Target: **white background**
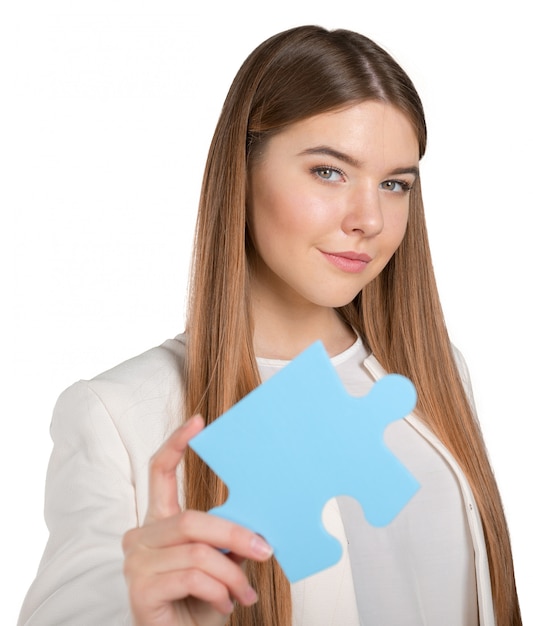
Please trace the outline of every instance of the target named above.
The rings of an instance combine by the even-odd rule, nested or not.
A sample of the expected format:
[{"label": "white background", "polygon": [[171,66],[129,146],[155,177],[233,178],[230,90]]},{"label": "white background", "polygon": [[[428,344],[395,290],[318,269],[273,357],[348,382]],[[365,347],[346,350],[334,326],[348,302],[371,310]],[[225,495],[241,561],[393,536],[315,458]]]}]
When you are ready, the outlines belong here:
[{"label": "white background", "polygon": [[437,4],[426,0],[307,2],[231,0],[211,3],[116,1],[35,0],[4,5],[0,17],[0,166],[2,309],[2,434],[0,438],[2,555],[4,578],[0,622],[14,623],[24,594],[33,577],[47,535],[42,516],[45,471],[51,445],[47,429],[55,399],[72,381],[94,375],[181,332],[192,231],[205,155],[220,107],[233,75],[252,48],[276,31],[308,22],[365,33],[389,50],[412,76],[425,105],[429,130],[429,151],[422,163],[423,186],[435,267],[450,333],[469,363],[482,425],[507,512],[514,549],[517,579],[525,623],[533,623],[531,513],[532,450],[530,437],[531,405],[531,215],[533,210],[530,149],[533,142],[530,62],[533,54],[526,3],[454,0]]}]

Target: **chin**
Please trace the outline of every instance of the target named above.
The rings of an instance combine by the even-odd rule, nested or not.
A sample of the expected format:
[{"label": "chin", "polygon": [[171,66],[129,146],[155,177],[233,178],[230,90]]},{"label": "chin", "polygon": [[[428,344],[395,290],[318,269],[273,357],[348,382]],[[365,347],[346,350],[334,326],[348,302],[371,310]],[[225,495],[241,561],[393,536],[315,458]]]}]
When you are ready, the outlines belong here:
[{"label": "chin", "polygon": [[329,308],[335,308],[335,309],[343,307],[353,302],[360,292],[360,290],[355,293],[348,294],[344,296],[337,295],[333,295],[329,298],[321,298],[317,304]]}]

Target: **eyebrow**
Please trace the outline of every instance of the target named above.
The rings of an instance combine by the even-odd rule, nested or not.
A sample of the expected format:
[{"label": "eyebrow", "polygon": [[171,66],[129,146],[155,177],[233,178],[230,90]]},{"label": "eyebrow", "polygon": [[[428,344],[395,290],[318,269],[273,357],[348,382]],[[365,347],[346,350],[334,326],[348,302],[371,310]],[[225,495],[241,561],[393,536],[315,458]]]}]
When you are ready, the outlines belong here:
[{"label": "eyebrow", "polygon": [[[306,149],[299,153],[299,155],[325,155],[333,157],[354,167],[361,167],[361,162],[344,153],[327,146],[323,145]],[[414,175],[417,179],[419,176],[419,168],[416,166],[409,166],[407,167],[398,167],[389,172],[390,175],[396,175],[409,174]]]}]

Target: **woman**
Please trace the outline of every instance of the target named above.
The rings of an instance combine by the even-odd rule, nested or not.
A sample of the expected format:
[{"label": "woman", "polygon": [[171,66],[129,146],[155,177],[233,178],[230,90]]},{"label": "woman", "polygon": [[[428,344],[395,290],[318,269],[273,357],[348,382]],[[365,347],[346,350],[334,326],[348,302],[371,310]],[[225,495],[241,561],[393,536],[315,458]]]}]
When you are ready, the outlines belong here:
[{"label": "woman", "polygon": [[[506,626],[521,624],[509,540],[502,507],[469,395],[468,376],[460,356],[452,349],[446,331],[432,271],[423,212],[418,164],[425,151],[426,131],[422,105],[410,80],[391,57],[370,40],[355,33],[302,26],[276,35],[259,46],[242,65],[227,96],[208,156],[199,210],[186,333],[90,381],[74,384],[58,401],[52,426],[55,444],[48,475],[46,513],[51,536],[37,577],[22,610],[20,624],[56,623],[163,625],[199,624],[266,625],[315,624],[473,624]],[[415,383],[419,399],[416,412],[390,429],[389,445],[421,483],[420,491],[390,526],[373,531],[352,502],[329,503],[325,513],[346,547],[340,565],[290,587],[265,542],[250,531],[203,512],[225,500],[225,486],[187,447],[188,440],[210,422],[317,339],[321,339],[349,392],[362,395],[385,371],[403,373]]]}]

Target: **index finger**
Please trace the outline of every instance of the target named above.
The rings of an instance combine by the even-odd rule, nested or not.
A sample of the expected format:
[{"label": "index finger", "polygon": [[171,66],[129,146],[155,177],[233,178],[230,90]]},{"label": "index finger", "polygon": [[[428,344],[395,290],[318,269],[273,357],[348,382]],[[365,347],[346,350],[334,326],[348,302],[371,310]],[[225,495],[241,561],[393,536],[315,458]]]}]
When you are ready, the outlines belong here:
[{"label": "index finger", "polygon": [[176,470],[184,455],[189,441],[204,428],[204,419],[199,415],[194,415],[170,436],[151,459],[149,481],[149,501],[146,522],[154,521],[175,515],[181,511],[178,501],[178,491]]}]

